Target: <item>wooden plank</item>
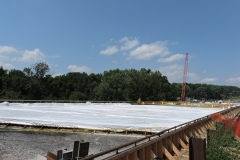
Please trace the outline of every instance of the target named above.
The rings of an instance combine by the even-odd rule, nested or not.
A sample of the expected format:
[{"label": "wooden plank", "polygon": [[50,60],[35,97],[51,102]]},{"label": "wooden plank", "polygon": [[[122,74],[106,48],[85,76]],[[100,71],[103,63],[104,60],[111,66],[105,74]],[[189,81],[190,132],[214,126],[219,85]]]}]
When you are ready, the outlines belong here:
[{"label": "wooden plank", "polygon": [[203,134],[206,134],[207,133],[207,129],[204,123],[201,127],[201,130]]},{"label": "wooden plank", "polygon": [[122,160],[131,160],[127,157],[129,156],[127,155],[125,156],[119,159]]},{"label": "wooden plank", "polygon": [[175,160],[173,156],[169,153],[167,149],[163,146],[162,148],[162,152],[165,154],[168,159],[169,160]]},{"label": "wooden plank", "polygon": [[198,124],[197,128],[200,135],[203,135],[204,134],[200,126]]},{"label": "wooden plank", "polygon": [[179,138],[180,145],[183,147],[181,148],[188,149],[187,145],[183,142],[181,138]]},{"label": "wooden plank", "polygon": [[183,135],[185,140],[186,140],[187,143],[189,143],[189,139],[186,135],[185,132]]},{"label": "wooden plank", "polygon": [[49,160],[56,160],[57,159],[57,155],[53,154],[55,153],[49,152],[48,151],[46,158]]},{"label": "wooden plank", "polygon": [[154,157],[154,159],[157,155],[157,141],[155,144],[154,142],[151,146],[152,153]]},{"label": "wooden plank", "polygon": [[177,146],[179,142],[178,139],[178,138],[180,135],[179,131],[178,133],[175,134],[175,143],[173,143]]},{"label": "wooden plank", "polygon": [[180,147],[180,143],[178,137],[179,139],[180,133],[176,133],[174,137],[174,144],[177,148],[179,151]]},{"label": "wooden plank", "polygon": [[150,146],[146,146],[145,149],[145,159],[150,159],[148,160],[152,159],[151,146],[149,145]]},{"label": "wooden plank", "polygon": [[145,160],[145,152],[144,148],[141,149],[137,151],[137,156],[139,160]]},{"label": "wooden plank", "polygon": [[128,158],[130,160],[138,160],[137,156],[137,152],[136,151],[132,153],[131,152]]},{"label": "wooden plank", "polygon": [[172,142],[176,147],[176,134],[172,135],[170,138],[170,142]]},{"label": "wooden plank", "polygon": [[192,133],[194,136],[195,137],[196,137],[200,134],[197,132],[197,128],[196,125],[193,129]]},{"label": "wooden plank", "polygon": [[[179,139],[182,140],[183,138],[183,132],[182,130],[179,134],[178,141]],[[179,140],[180,147],[182,147],[181,142]]]},{"label": "wooden plank", "polygon": [[180,158],[182,154],[180,152],[176,147],[171,141],[168,141],[168,144],[172,149],[176,155]]},{"label": "wooden plank", "polygon": [[172,151],[172,150],[168,144],[168,138],[170,137],[167,137],[163,139],[163,146],[171,155]]},{"label": "wooden plank", "polygon": [[187,129],[183,131],[183,135],[181,136],[183,136],[183,140],[187,142],[188,144],[189,142],[188,136],[189,137],[190,137],[191,129],[190,127],[188,128]]},{"label": "wooden plank", "polygon": [[163,159],[163,154],[162,149],[163,145],[162,140],[161,140],[157,142],[157,156],[160,158],[158,159]]}]

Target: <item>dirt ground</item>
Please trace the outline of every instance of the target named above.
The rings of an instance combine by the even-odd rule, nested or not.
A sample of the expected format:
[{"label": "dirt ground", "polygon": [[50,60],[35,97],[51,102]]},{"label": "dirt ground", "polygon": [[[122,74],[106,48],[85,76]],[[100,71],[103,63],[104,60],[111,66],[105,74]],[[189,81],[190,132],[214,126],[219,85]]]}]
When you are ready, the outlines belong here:
[{"label": "dirt ground", "polygon": [[90,142],[89,154],[94,154],[106,150],[110,149],[137,139],[142,138],[142,136],[132,135],[125,135],[107,134],[93,133],[95,134],[87,133],[57,133],[35,132],[16,132],[0,131],[0,160],[36,160],[38,154],[45,156],[49,150],[50,151],[56,154],[57,150],[64,149],[72,150],[73,148],[74,141],[83,140],[86,142]]}]

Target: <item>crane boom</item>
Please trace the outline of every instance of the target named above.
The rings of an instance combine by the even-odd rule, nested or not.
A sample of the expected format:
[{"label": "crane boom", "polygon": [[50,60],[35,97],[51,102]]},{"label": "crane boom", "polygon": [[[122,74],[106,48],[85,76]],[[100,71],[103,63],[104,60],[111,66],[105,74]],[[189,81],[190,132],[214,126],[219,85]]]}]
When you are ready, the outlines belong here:
[{"label": "crane boom", "polygon": [[184,68],[183,79],[182,90],[181,97],[180,101],[181,99],[181,102],[185,101],[186,86],[187,73],[188,67],[188,53],[186,53],[185,62]]}]

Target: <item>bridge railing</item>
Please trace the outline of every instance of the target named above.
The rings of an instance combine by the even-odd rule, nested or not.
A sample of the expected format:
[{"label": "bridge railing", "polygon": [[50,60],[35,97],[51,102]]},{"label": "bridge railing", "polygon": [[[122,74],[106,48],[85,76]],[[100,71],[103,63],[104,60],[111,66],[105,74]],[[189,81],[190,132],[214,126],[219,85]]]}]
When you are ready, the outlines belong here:
[{"label": "bridge railing", "polygon": [[[205,134],[207,129],[212,125],[212,118],[213,114],[206,116],[172,127],[161,131],[157,133],[154,133],[151,135],[111,149],[92,155],[80,159],[83,160],[104,159],[129,160],[141,160],[158,158],[163,159],[167,159],[174,160],[174,156],[180,157],[182,156],[180,152],[181,149],[187,149],[187,145],[189,142],[189,136],[197,136],[203,134]],[[228,117],[233,117],[237,115],[240,111],[240,106],[236,106],[238,107],[233,107],[217,112]]]}]

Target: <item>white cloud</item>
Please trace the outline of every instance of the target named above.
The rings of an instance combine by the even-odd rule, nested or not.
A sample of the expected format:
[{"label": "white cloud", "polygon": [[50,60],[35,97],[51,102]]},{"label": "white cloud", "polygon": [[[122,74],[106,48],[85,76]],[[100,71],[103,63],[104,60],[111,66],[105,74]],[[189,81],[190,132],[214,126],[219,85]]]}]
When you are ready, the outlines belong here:
[{"label": "white cloud", "polygon": [[8,60],[9,58],[9,57],[2,55],[0,55],[0,59],[3,60]]},{"label": "white cloud", "polygon": [[119,42],[123,43],[123,45],[119,48],[122,50],[128,50],[133,48],[137,46],[139,43],[138,39],[134,38],[136,39],[130,40],[127,38],[129,37],[126,37],[122,38]]},{"label": "white cloud", "polygon": [[138,47],[130,53],[129,59],[130,58],[131,58],[143,60],[149,60],[156,56],[164,56],[169,54],[170,53],[168,48],[167,47],[167,43],[166,41],[162,42],[160,41],[155,42],[150,44],[144,44]]},{"label": "white cloud", "polygon": [[14,65],[8,63],[0,62],[0,66],[1,66],[5,69],[10,70],[14,68]]},{"label": "white cloud", "polygon": [[185,55],[181,54],[176,54],[174,55],[173,55],[167,58],[164,58],[158,59],[158,62],[172,62],[186,58],[185,57]]},{"label": "white cloud", "polygon": [[51,75],[53,76],[51,77],[55,77],[65,75],[62,73],[56,73]]},{"label": "white cloud", "polygon": [[209,83],[213,82],[217,80],[216,78],[203,78],[205,79],[201,80],[201,83]]},{"label": "white cloud", "polygon": [[7,46],[0,46],[0,54],[3,53],[12,53],[17,52],[17,49],[13,48],[15,47]]},{"label": "white cloud", "polygon": [[[184,69],[182,65],[174,64],[173,65],[162,67],[161,66],[159,70],[164,76],[168,76],[167,77],[169,81],[169,82],[174,83],[172,82],[178,83],[182,83],[183,81],[183,69]],[[194,73],[188,72],[187,75],[187,83],[194,83],[199,80],[199,76],[198,75]]]},{"label": "white cloud", "polygon": [[199,81],[200,78],[197,74],[190,72],[188,73],[187,74],[187,83],[197,83],[195,82]]},{"label": "white cloud", "polygon": [[90,72],[90,68],[89,68],[86,66],[80,66],[82,67],[75,65],[69,65],[68,68],[71,72],[84,72],[89,73]]},{"label": "white cloud", "polygon": [[118,53],[118,48],[115,46],[109,46],[104,50],[100,51],[100,54],[103,55],[112,55],[116,53],[117,51]]},{"label": "white cloud", "polygon": [[46,56],[37,48],[37,49],[31,51],[27,50],[24,51],[22,57],[18,58],[14,58],[11,60],[26,62],[31,62],[44,61]]},{"label": "white cloud", "polygon": [[231,83],[236,83],[240,82],[240,77],[236,77],[234,78],[230,78],[226,80],[226,82]]},{"label": "white cloud", "polygon": [[169,82],[181,82],[182,80],[183,71],[183,67],[179,65],[175,64],[172,65],[163,67],[160,67],[159,71],[165,76],[168,78]]}]

